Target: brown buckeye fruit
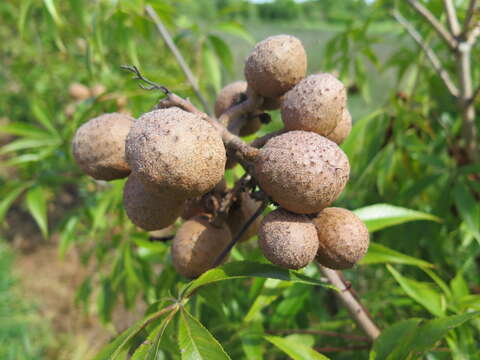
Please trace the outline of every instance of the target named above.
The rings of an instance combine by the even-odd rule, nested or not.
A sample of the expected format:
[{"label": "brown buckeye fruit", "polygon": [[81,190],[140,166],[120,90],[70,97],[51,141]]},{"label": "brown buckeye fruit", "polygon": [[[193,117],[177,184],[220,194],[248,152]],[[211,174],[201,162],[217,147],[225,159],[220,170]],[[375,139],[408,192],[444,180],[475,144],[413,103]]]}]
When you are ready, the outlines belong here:
[{"label": "brown buckeye fruit", "polygon": [[336,126],[334,130],[326,137],[333,141],[339,145],[343,143],[350,133],[352,128],[352,118],[350,112],[346,109],[343,110],[342,116]]},{"label": "brown buckeye fruit", "polygon": [[318,243],[317,232],[314,225],[306,215],[295,214],[280,208],[273,211],[266,216],[262,222],[259,232],[259,245],[265,257],[273,263],[281,267],[291,269],[299,269],[304,267],[314,260],[317,253]]},{"label": "brown buckeye fruit", "polygon": [[118,113],[110,113],[101,115],[85,123],[77,130],[73,140],[73,154],[76,161],[82,170],[87,174],[98,180],[112,180],[127,177],[130,172],[130,168],[125,159],[125,140],[134,122],[133,118],[127,115]]},{"label": "brown buckeye fruit", "polygon": [[171,108],[160,109],[149,112],[141,116],[134,124],[126,139],[126,158],[132,169],[146,185],[155,186],[175,193],[178,197],[186,199],[201,195],[213,189],[221,180],[224,174],[226,159],[226,152],[221,137],[215,128],[197,115],[175,107]]},{"label": "brown buckeye fruit", "polygon": [[300,131],[290,131],[270,139],[260,151],[254,165],[256,178],[261,188],[276,202],[282,207],[292,212],[302,214],[311,214],[316,213],[328,206],[339,196],[348,181],[350,168],[347,156],[335,143],[322,136],[312,132]]},{"label": "brown buckeye fruit", "polygon": [[313,220],[318,233],[319,246],[317,254],[317,260],[323,265],[332,269],[345,269],[353,267],[367,252],[369,244],[369,233],[364,223],[352,212],[346,209],[334,207],[323,209]]},{"label": "brown buckeye fruit", "polygon": [[124,206],[127,215],[134,224],[147,231],[160,230],[174,223],[183,211],[184,204],[184,200],[176,197],[173,193],[163,190],[155,189],[152,187],[146,187],[133,172],[128,178],[124,186],[123,201]]},{"label": "brown buckeye fruit", "polygon": [[276,98],[282,95],[289,90],[305,77],[307,68],[307,59],[305,50],[300,40],[295,37],[288,35],[277,35],[269,37],[258,43],[249,55],[245,62],[244,75],[249,85],[255,92],[264,97],[271,98]]},{"label": "brown buckeye fruit", "polygon": [[345,86],[336,78],[332,75],[327,73],[321,73],[306,77],[284,96],[284,100],[282,101],[281,112],[282,119],[287,130],[297,130],[312,131],[324,136],[326,136],[332,132],[341,118],[346,105],[347,94]]},{"label": "brown buckeye fruit", "polygon": [[219,228],[212,226],[209,221],[210,217],[207,215],[198,215],[183,223],[179,229],[173,241],[171,249],[172,261],[175,268],[180,274],[188,278],[194,278],[199,276],[203,273],[212,268],[215,261],[231,241],[231,234],[226,224]]}]

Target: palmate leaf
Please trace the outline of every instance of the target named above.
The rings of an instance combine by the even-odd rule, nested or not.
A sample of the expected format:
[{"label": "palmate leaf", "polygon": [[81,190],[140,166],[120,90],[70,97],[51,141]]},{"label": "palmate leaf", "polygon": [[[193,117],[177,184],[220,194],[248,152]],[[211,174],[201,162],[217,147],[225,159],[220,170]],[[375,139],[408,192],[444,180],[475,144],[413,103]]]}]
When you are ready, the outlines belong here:
[{"label": "palmate leaf", "polygon": [[273,265],[253,262],[251,261],[240,261],[238,262],[232,262],[208,271],[200,276],[199,278],[185,285],[185,286],[182,290],[182,297],[188,297],[198,288],[202,286],[226,280],[245,278],[250,277],[278,279],[286,281],[297,282],[311,285],[322,286],[328,286],[327,284],[319,280],[307,276],[297,271],[287,270]]},{"label": "palmate leaf", "polygon": [[186,309],[182,308],[180,314],[179,328],[178,335],[178,341],[182,360],[229,360],[230,358],[220,344],[200,322],[191,315]]},{"label": "palmate leaf", "polygon": [[377,204],[357,209],[354,212],[366,225],[370,233],[389,227],[412,221],[425,220],[439,222],[441,222],[441,219],[433,215],[401,207],[399,207],[387,204]]},{"label": "palmate leaf", "polygon": [[264,336],[265,339],[270,342],[285,353],[294,360],[328,360],[328,358],[302,343],[294,340],[290,338],[285,338],[274,336]]}]

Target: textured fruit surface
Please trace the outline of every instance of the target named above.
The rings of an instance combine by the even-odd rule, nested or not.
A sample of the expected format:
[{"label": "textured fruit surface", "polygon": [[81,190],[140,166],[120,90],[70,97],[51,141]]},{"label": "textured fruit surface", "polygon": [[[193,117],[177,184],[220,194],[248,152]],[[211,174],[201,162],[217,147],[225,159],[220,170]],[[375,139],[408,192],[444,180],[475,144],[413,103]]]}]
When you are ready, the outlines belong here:
[{"label": "textured fruit surface", "polygon": [[352,212],[346,209],[333,207],[322,210],[313,221],[317,229],[319,244],[317,259],[322,265],[334,269],[345,269],[353,267],[365,254],[368,248],[369,242],[369,233],[364,223]]},{"label": "textured fruit surface", "polygon": [[173,192],[180,197],[189,198],[201,195],[215,187],[220,181],[224,174],[226,159],[225,147],[219,134],[213,127],[197,115],[184,111],[178,108],[158,109],[143,115],[134,123],[126,141],[126,157],[133,171],[148,185],[154,185]]},{"label": "textured fruit surface", "polygon": [[246,93],[247,89],[247,81],[237,81],[227,85],[218,93],[215,104],[214,111],[217,118],[225,112],[229,108],[247,99]]},{"label": "textured fruit surface", "polygon": [[220,228],[216,228],[209,223],[209,216],[201,215],[193,218],[185,222],[178,230],[172,244],[171,251],[173,264],[176,270],[182,275],[188,278],[195,278],[211,268],[216,259],[228,245],[231,240],[231,233],[226,225]]},{"label": "textured fruit surface", "polygon": [[343,84],[331,74],[324,73],[309,76],[301,81],[291,90],[286,94],[282,103],[281,112],[282,119],[287,130],[297,130],[312,131],[324,136],[330,134],[335,128],[346,106],[346,90]]},{"label": "textured fruit surface", "polygon": [[127,115],[118,113],[105,114],[90,120],[81,126],[77,131],[73,140],[73,154],[81,169],[86,173],[96,179],[103,180],[111,180],[125,177],[129,175],[130,169],[125,159],[125,140],[134,122],[133,118]]},{"label": "textured fruit surface", "polygon": [[[237,234],[243,226],[257,210],[260,207],[261,203],[251,198],[248,193],[243,192],[235,203],[231,207],[226,221],[230,229],[233,237]],[[261,221],[261,217],[257,217],[253,223],[252,223],[239,240],[241,242],[245,241],[257,234]]]},{"label": "textured fruit surface", "polygon": [[127,215],[134,224],[145,230],[149,231],[162,229],[174,223],[181,213],[183,209],[184,201],[175,197],[171,192],[154,190],[150,187],[146,187],[138,178],[135,174],[131,174],[128,178],[125,184],[123,198],[123,202]]},{"label": "textured fruit surface", "polygon": [[333,132],[326,137],[338,144],[343,143],[350,133],[352,128],[352,120],[350,112],[346,109],[343,110],[342,116],[338,123]]},{"label": "textured fruit surface", "polygon": [[292,269],[299,269],[309,264],[316,257],[318,246],[317,232],[314,225],[306,215],[294,214],[279,208],[266,216],[262,222],[259,232],[259,245],[265,257],[273,263],[281,267]]},{"label": "textured fruit surface", "polygon": [[[217,96],[215,106],[215,116],[218,118],[227,110],[231,107],[240,103],[247,99],[247,81],[237,81],[224,87]],[[262,124],[258,117],[254,116],[251,114],[243,114],[244,118],[248,119],[243,127],[239,131],[239,136],[248,136],[258,131]],[[230,124],[223,124],[228,127]]]},{"label": "textured fruit surface", "polygon": [[307,214],[316,213],[328,206],[339,196],[348,181],[350,168],[347,156],[335,143],[322,136],[312,132],[300,131],[291,131],[270,139],[264,147],[260,150],[259,155],[255,163],[255,174],[260,185],[274,201],[287,210],[301,214]]},{"label": "textured fruit surface", "polygon": [[276,35],[268,38],[258,43],[249,55],[246,61],[244,72],[246,80],[255,92],[264,97],[275,98],[282,95],[298,83],[301,79],[305,77],[307,68],[307,59],[304,47],[298,38],[288,35]]}]

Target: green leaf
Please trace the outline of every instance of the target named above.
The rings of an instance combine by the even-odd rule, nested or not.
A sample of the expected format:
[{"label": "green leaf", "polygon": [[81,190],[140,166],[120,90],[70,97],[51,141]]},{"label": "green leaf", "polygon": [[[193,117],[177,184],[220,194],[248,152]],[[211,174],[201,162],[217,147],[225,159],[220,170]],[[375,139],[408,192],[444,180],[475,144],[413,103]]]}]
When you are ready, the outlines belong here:
[{"label": "green leaf", "polygon": [[13,135],[30,137],[43,139],[50,136],[49,133],[34,126],[24,123],[17,122],[13,122],[6,125],[0,126],[0,132],[4,132]]},{"label": "green leaf", "polygon": [[467,186],[464,184],[457,184],[453,190],[453,195],[455,202],[455,204],[459,212],[461,217],[465,222],[469,230],[476,239],[480,242],[480,208],[474,198],[470,193]]},{"label": "green leaf", "polygon": [[47,206],[46,201],[44,188],[38,186],[31,189],[27,192],[26,199],[26,204],[29,211],[35,220],[41,231],[44,238],[47,239],[48,235]]},{"label": "green leaf", "polygon": [[387,204],[376,204],[354,210],[354,213],[363,221],[364,221],[369,231],[374,232],[389,227],[412,221],[425,220],[440,222],[442,221],[438,217],[425,213],[391,205]]},{"label": "green leaf", "polygon": [[154,329],[143,343],[137,348],[132,357],[131,360],[154,360],[158,359],[158,353],[159,355],[161,341],[167,327],[178,310],[174,310],[166,317],[162,321],[159,326]]},{"label": "green leaf", "polygon": [[234,71],[233,70],[234,59],[230,48],[224,40],[219,37],[215,35],[209,35],[208,38],[217,56],[222,62],[226,69],[230,72]]},{"label": "green leaf", "polygon": [[188,297],[199,287],[225,280],[245,278],[248,277],[269,278],[295,282],[311,285],[317,285],[329,287],[327,284],[321,281],[304,275],[296,271],[288,270],[269,264],[260,263],[249,261],[241,261],[239,262],[232,262],[217,268],[212,269],[201,275],[198,279],[194,280],[187,284],[185,286],[182,290],[183,297]]},{"label": "green leaf", "polygon": [[409,352],[408,345],[416,332],[418,327],[422,320],[419,318],[411,318],[413,319],[404,320],[396,323],[383,331],[375,341],[370,354],[370,359],[379,360],[393,359],[391,355],[395,353],[394,359],[405,359]]},{"label": "green leaf", "polygon": [[73,243],[75,236],[75,231],[76,227],[79,222],[79,218],[77,216],[69,218],[62,231],[60,235],[59,246],[58,245],[59,256],[63,259],[69,247]]},{"label": "green leaf", "polygon": [[54,138],[50,137],[40,139],[34,138],[21,138],[11,142],[0,149],[0,154],[5,154],[11,152],[28,149],[43,147],[52,146],[57,146],[62,142],[58,138]]},{"label": "green leaf", "polygon": [[225,33],[241,38],[251,44],[255,44],[255,40],[251,34],[247,32],[243,26],[241,24],[233,22],[225,22],[219,24],[215,26],[215,29],[222,33]]},{"label": "green leaf", "polygon": [[403,276],[391,266],[387,264],[387,268],[408,296],[423,306],[435,316],[445,316],[445,306],[442,295],[436,291],[431,283],[420,282]]},{"label": "green leaf", "polygon": [[32,3],[32,0],[26,0],[21,2],[20,10],[20,14],[18,18],[18,30],[21,37],[23,37],[23,34],[27,16]]},{"label": "green leaf", "polygon": [[50,133],[57,136],[59,135],[57,130],[54,125],[50,119],[50,117],[43,108],[38,101],[33,100],[31,107],[32,107],[32,112],[35,117],[39,123],[43,125]]},{"label": "green leaf", "polygon": [[479,311],[435,319],[427,321],[419,328],[416,335],[413,340],[412,345],[413,350],[422,352],[430,349],[439,341],[448,334],[449,331],[476,317],[480,316],[480,311]]},{"label": "green leaf", "polygon": [[62,21],[58,13],[55,5],[53,1],[54,0],[44,0],[44,3],[48,11],[54,20],[57,25],[61,25],[62,23]]},{"label": "green leaf", "polygon": [[302,343],[295,341],[292,339],[285,338],[274,336],[265,336],[264,338],[285,353],[294,360],[328,360],[328,358]]},{"label": "green leaf", "polygon": [[292,283],[288,283],[275,279],[267,279],[265,283],[261,293],[257,296],[244,318],[244,322],[249,322],[255,319],[261,311],[264,308],[269,305],[279,297],[283,292],[286,288],[293,285]]},{"label": "green leaf", "polygon": [[421,267],[426,267],[430,268],[435,266],[434,265],[423,260],[400,253],[385,246],[377,243],[371,242],[367,253],[360,263],[365,265],[370,264],[391,263],[398,264],[411,265]]},{"label": "green leaf", "polygon": [[219,61],[211,47],[205,42],[203,49],[203,62],[205,73],[205,78],[208,79],[210,83],[213,87],[216,93],[220,90],[221,84],[221,71]]},{"label": "green leaf", "polygon": [[10,187],[6,187],[4,192],[2,190],[2,199],[0,202],[0,223],[3,223],[4,218],[7,212],[14,201],[21,195],[24,190],[32,185],[31,181],[26,183],[18,183]]},{"label": "green leaf", "polygon": [[202,324],[183,308],[182,309],[180,315],[178,338],[179,346],[181,354],[181,358],[185,360],[203,360],[214,360],[231,359],[219,343]]}]

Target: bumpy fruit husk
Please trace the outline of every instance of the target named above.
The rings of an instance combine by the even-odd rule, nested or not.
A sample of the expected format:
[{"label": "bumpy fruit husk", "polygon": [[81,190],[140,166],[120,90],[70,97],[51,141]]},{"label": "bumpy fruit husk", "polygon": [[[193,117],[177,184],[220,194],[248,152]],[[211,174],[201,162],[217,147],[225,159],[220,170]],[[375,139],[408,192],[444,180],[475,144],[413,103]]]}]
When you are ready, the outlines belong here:
[{"label": "bumpy fruit husk", "polygon": [[347,156],[335,143],[313,132],[297,131],[291,131],[270,139],[264,147],[260,150],[259,155],[255,162],[255,172],[257,180],[261,187],[276,202],[289,211],[301,214],[309,214],[316,213],[328,206],[339,196],[348,181],[350,168]]},{"label": "bumpy fruit husk", "polygon": [[231,233],[226,225],[220,228],[215,227],[209,223],[209,217],[205,215],[199,215],[185,222],[178,230],[172,244],[171,251],[173,264],[176,270],[182,275],[188,278],[193,278],[197,277],[206,271],[212,268],[215,260],[229,244],[231,240]]},{"label": "bumpy fruit husk", "polygon": [[341,82],[332,75],[327,73],[322,73],[309,76],[301,81],[291,90],[286,94],[282,103],[281,112],[282,119],[287,130],[297,130],[312,131],[324,136],[330,134],[335,128],[342,115],[343,111],[346,107],[346,99],[347,95],[345,87]]},{"label": "bumpy fruit husk", "polygon": [[257,44],[246,60],[244,72],[246,80],[253,90],[263,97],[274,98],[279,97],[296,85],[301,79],[305,77],[307,68],[307,59],[304,47],[298,38],[288,35],[279,35],[266,38]]},{"label": "bumpy fruit husk", "polygon": [[[259,208],[261,204],[261,202],[255,200],[250,197],[248,193],[242,192],[237,201],[231,207],[226,221],[230,229],[233,236],[235,236],[243,226]],[[243,242],[248,240],[257,234],[261,221],[261,217],[257,217],[255,220],[248,228],[239,240],[239,242]]]},{"label": "bumpy fruit husk", "polygon": [[[217,96],[215,106],[215,116],[218,118],[231,107],[240,103],[247,99],[247,81],[237,81],[224,87]],[[239,132],[239,136],[247,136],[253,134],[259,130],[262,124],[258,117],[257,117],[252,114],[244,114],[243,116],[247,119],[246,122]],[[224,124],[228,127],[229,124]]]},{"label": "bumpy fruit husk", "polygon": [[184,205],[184,200],[176,198],[175,195],[167,191],[156,190],[151,187],[146,187],[133,172],[128,178],[124,188],[123,201],[124,206],[127,215],[134,224],[147,231],[160,230],[174,223],[181,213]]},{"label": "bumpy fruit husk", "polygon": [[363,222],[351,211],[341,208],[330,207],[323,210],[313,220],[317,230],[319,243],[317,255],[317,260],[323,265],[332,269],[345,269],[353,267],[366,253],[369,245],[369,235],[368,230]]},{"label": "bumpy fruit husk", "polygon": [[204,194],[214,188],[220,181],[224,174],[226,159],[226,153],[221,137],[213,126],[209,124],[199,116],[182,110],[178,108],[170,108],[156,110],[142,115],[135,123],[127,137],[126,144],[126,158],[132,169],[146,185],[153,185],[175,193],[177,197],[190,198]]},{"label": "bumpy fruit husk", "polygon": [[317,233],[314,225],[306,215],[293,214],[280,208],[266,215],[261,225],[259,232],[259,245],[265,257],[273,263],[281,267],[291,269],[299,269],[309,264],[316,257],[318,246],[318,242]]},{"label": "bumpy fruit husk", "polygon": [[350,112],[346,109],[343,110],[342,116],[334,130],[334,131],[326,137],[340,145],[343,143],[350,133],[352,128],[352,118]]},{"label": "bumpy fruit husk", "polygon": [[109,113],[90,120],[79,128],[76,133],[73,140],[73,154],[81,169],[86,173],[96,179],[101,180],[110,180],[123,178],[129,175],[130,169],[125,159],[125,140],[131,127],[134,122],[133,118],[127,115],[118,113]]}]

